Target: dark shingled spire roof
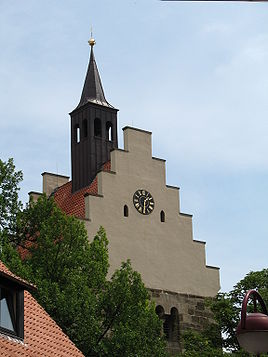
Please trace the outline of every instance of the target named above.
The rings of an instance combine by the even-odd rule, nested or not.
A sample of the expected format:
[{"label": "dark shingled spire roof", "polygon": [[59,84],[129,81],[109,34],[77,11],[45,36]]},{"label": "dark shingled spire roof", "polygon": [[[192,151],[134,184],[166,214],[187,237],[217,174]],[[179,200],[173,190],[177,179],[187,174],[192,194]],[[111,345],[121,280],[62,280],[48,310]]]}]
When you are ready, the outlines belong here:
[{"label": "dark shingled spire roof", "polygon": [[77,107],[77,109],[89,102],[113,108],[113,106],[108,103],[105,97],[103,88],[95,59],[93,49],[95,42],[92,38],[89,42],[91,47],[90,59],[87,72],[81,97],[80,101]]}]

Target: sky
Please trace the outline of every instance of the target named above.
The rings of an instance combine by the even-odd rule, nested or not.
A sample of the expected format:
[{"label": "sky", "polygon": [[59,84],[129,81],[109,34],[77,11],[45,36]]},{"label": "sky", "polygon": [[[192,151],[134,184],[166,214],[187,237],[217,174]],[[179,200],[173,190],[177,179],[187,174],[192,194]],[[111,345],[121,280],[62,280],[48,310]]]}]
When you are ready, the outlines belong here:
[{"label": "sky", "polygon": [[268,240],[268,211],[267,207],[268,185],[268,100],[268,3],[226,2],[163,2],[155,0],[56,0],[0,0],[0,159],[5,160],[12,156],[18,170],[22,170],[24,175],[20,193],[24,202],[28,201],[28,191],[42,191],[41,173],[47,171],[70,176],[70,120],[68,115],[79,103],[89,58],[89,40],[91,25],[96,43],[94,51],[107,100],[119,110],[119,146],[123,148],[122,127],[129,125],[153,132],[153,156],[166,159],[167,184],[180,187],[181,212],[192,214],[194,239],[206,241],[207,264],[220,267],[222,291],[228,291],[249,272],[267,268]]}]

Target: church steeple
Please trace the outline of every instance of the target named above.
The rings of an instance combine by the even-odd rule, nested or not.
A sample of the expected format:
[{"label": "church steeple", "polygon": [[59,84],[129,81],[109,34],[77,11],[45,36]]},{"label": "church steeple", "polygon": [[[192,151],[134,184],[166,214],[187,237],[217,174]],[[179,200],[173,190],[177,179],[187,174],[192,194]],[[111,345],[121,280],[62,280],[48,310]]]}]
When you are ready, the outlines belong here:
[{"label": "church steeple", "polygon": [[88,42],[90,44],[91,48],[90,58],[88,68],[80,101],[77,108],[80,107],[88,102],[90,102],[102,105],[113,108],[107,101],[105,97],[104,92],[101,81],[94,55],[93,46],[95,45],[95,41],[92,37]]},{"label": "church steeple", "polygon": [[73,192],[88,186],[92,181],[104,163],[110,160],[110,151],[118,147],[117,130],[117,109],[108,103],[105,97],[100,77],[94,55],[93,48],[96,41],[92,38],[88,41],[91,47],[90,58],[87,72],[80,101],[76,109],[70,113],[71,119],[71,144],[72,166],[72,190]]}]

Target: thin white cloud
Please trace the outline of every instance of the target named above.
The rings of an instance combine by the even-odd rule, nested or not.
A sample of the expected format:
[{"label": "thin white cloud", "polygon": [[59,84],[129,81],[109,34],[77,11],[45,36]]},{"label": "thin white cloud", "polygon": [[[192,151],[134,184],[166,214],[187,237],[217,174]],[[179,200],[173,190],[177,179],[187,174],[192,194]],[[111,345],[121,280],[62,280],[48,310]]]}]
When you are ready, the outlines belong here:
[{"label": "thin white cloud", "polygon": [[215,34],[228,35],[234,32],[234,25],[225,23],[213,22],[215,23],[208,23],[203,26],[202,31],[204,34]]}]

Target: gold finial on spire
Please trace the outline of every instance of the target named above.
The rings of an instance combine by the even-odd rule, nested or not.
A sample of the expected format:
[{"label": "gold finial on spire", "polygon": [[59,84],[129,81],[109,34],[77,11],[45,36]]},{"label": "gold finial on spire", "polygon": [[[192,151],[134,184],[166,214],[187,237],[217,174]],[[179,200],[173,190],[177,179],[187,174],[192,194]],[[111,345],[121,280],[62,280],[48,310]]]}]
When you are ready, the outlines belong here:
[{"label": "gold finial on spire", "polygon": [[89,41],[88,42],[91,47],[93,47],[94,46],[96,42],[92,35],[92,25],[91,28],[91,32],[90,30],[91,36],[91,37]]}]

